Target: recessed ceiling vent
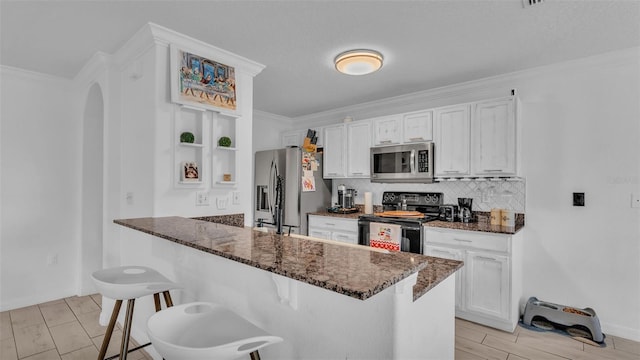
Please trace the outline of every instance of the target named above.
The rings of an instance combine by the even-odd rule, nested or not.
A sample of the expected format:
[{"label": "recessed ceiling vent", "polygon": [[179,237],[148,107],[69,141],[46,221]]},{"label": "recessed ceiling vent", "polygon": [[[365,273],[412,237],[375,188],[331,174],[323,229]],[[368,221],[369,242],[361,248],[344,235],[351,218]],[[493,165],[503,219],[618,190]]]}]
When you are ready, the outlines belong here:
[{"label": "recessed ceiling vent", "polygon": [[543,0],[522,0],[523,9],[524,8],[525,8],[541,4],[545,1]]}]

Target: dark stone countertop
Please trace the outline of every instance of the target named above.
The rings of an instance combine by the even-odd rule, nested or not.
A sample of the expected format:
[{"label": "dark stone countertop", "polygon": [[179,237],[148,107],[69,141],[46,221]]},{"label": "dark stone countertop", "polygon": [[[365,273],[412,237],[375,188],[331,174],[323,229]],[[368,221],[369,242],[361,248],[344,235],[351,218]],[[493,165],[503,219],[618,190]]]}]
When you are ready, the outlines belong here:
[{"label": "dark stone countertop", "polygon": [[463,263],[459,261],[442,259],[404,252],[383,253],[363,246],[348,246],[305,238],[292,237],[193,219],[178,217],[160,217],[114,220],[114,223],[127,227],[206,252],[358,299],[364,300],[399,282],[414,273],[418,272],[418,282],[414,288],[414,299],[418,298],[459,269]]},{"label": "dark stone countertop", "polygon": [[484,222],[462,223],[463,222],[450,222],[437,220],[425,223],[426,228],[427,227],[444,228],[449,229],[484,232],[500,234],[515,234],[524,227],[524,223],[518,223],[513,227],[507,227],[492,225],[488,223]]}]

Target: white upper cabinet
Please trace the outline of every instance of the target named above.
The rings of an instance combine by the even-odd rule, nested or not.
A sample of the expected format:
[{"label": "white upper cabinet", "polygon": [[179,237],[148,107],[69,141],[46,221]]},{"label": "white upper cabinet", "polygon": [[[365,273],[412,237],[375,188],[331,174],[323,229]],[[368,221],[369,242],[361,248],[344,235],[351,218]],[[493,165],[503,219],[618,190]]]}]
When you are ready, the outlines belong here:
[{"label": "white upper cabinet", "polygon": [[426,111],[422,111],[404,114],[403,117],[403,142],[408,143],[429,141],[433,140],[433,113],[430,109]]},{"label": "white upper cabinet", "polygon": [[470,173],[470,125],[469,106],[468,104],[435,109],[434,114],[435,141],[435,175],[438,177],[453,177],[468,176]]},{"label": "white upper cabinet", "polygon": [[345,127],[343,123],[335,126],[328,126],[324,128],[324,137],[323,174],[323,178],[338,178],[345,177],[346,173],[346,158],[347,138],[345,132]]},{"label": "white upper cabinet", "polygon": [[374,141],[374,145],[378,146],[381,145],[386,145],[399,144],[401,141],[402,119],[402,115],[394,115],[392,116],[388,116],[372,119],[373,125]]},{"label": "white upper cabinet", "polygon": [[355,178],[361,177],[366,178],[370,178],[370,158],[371,136],[371,122],[365,120],[346,124],[347,132],[347,176]]},{"label": "white upper cabinet", "polygon": [[291,131],[283,132],[281,136],[281,144],[283,148],[286,147],[298,146],[298,147],[302,146],[304,138],[306,134],[306,130],[295,130]]},{"label": "white upper cabinet", "polygon": [[473,112],[471,121],[473,158],[472,165],[472,171],[475,175],[488,176],[507,176],[516,175],[516,121],[513,98],[476,103],[473,107]]}]

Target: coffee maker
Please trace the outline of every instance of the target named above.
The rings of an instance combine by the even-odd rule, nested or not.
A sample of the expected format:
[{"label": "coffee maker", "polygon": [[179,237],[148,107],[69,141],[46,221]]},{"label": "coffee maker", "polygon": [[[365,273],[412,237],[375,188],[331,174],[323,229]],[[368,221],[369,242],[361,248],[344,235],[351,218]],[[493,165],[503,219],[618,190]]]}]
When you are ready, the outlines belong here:
[{"label": "coffee maker", "polygon": [[472,206],[473,198],[458,198],[459,212],[459,218],[461,222],[466,223],[475,222],[472,210]]},{"label": "coffee maker", "polygon": [[347,189],[345,185],[340,185],[337,187],[338,193],[338,206],[344,209],[351,209],[355,208],[355,196],[357,195],[357,191],[354,189]]}]

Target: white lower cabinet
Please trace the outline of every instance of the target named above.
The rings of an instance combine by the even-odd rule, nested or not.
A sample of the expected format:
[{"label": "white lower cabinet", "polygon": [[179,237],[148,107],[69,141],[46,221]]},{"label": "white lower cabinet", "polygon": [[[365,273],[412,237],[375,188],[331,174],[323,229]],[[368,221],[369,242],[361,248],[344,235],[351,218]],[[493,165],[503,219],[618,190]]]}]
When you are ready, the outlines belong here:
[{"label": "white lower cabinet", "polygon": [[510,332],[514,330],[519,318],[520,303],[522,292],[522,241],[520,233],[511,235],[425,227],[425,255],[465,261],[464,267],[456,273],[456,316],[468,320],[506,331]]},{"label": "white lower cabinet", "polygon": [[308,215],[308,236],[354,244],[358,244],[358,226],[357,219],[350,219],[327,216],[315,215]]}]

